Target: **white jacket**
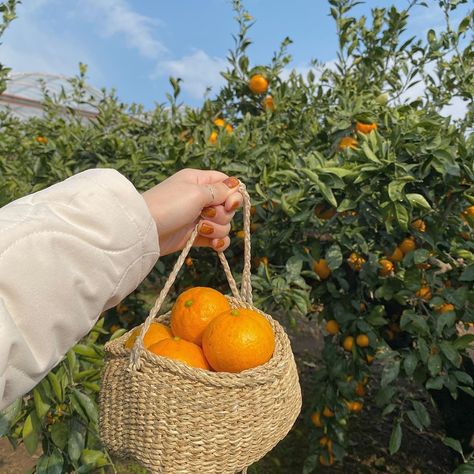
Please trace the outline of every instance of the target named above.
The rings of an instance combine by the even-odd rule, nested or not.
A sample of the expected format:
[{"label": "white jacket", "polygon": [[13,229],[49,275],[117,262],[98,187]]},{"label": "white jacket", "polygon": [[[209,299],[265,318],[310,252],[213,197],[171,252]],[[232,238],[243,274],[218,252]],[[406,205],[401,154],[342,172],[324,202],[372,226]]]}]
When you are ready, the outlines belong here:
[{"label": "white jacket", "polygon": [[34,387],[63,357],[68,350],[91,329],[101,313],[117,304],[137,287],[152,269],[159,256],[159,247],[156,226],[142,197],[128,180],[117,171],[109,169],[92,169],[76,175],[46,189],[15,201],[0,209],[0,410]]}]

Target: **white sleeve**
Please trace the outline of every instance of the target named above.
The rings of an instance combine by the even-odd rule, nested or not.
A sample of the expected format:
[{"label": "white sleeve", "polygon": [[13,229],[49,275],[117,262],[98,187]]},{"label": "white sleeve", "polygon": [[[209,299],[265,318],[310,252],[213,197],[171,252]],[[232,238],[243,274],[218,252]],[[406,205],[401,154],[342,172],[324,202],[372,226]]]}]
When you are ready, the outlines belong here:
[{"label": "white sleeve", "polygon": [[128,180],[117,171],[110,169],[93,169],[78,174],[46,189],[19,199],[0,209],[0,410],[34,387],[62,358],[69,349],[90,330],[103,311],[117,304],[137,287],[152,269],[159,256],[159,247],[156,226],[142,197]]}]

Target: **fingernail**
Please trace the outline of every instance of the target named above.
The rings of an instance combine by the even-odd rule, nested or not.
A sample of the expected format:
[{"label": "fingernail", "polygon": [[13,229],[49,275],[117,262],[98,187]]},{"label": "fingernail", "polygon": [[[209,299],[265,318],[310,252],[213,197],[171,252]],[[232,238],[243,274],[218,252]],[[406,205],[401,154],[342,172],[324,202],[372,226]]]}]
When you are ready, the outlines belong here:
[{"label": "fingernail", "polygon": [[207,207],[206,209],[205,207],[201,213],[202,216],[207,218],[211,218],[216,216],[216,209],[213,207]]},{"label": "fingernail", "polygon": [[226,178],[223,182],[226,186],[230,188],[234,188],[238,186],[239,185],[239,181],[237,178],[233,177]]},{"label": "fingernail", "polygon": [[206,224],[201,224],[199,232],[202,234],[207,235],[211,234],[214,232],[214,228],[210,225]]},{"label": "fingernail", "polygon": [[239,202],[235,202],[231,207],[230,210],[232,210],[232,211],[237,209],[238,208],[240,204]]},{"label": "fingernail", "polygon": [[216,242],[215,247],[217,249],[218,249],[224,246],[225,242],[223,239],[220,239]]}]

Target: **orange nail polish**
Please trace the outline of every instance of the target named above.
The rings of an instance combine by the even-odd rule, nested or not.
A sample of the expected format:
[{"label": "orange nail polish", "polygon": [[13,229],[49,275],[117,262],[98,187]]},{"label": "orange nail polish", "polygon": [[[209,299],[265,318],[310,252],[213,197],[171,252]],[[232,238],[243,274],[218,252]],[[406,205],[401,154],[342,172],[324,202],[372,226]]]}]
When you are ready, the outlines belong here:
[{"label": "orange nail polish", "polygon": [[215,247],[217,249],[218,249],[224,246],[225,242],[223,239],[219,239],[216,244]]},{"label": "orange nail polish", "polygon": [[211,218],[216,216],[216,209],[213,207],[206,207],[208,208],[204,208],[201,214],[202,216],[207,218]]},{"label": "orange nail polish", "polygon": [[199,231],[201,234],[208,235],[212,234],[214,232],[214,228],[210,225],[206,224],[201,224]]},{"label": "orange nail polish", "polygon": [[230,211],[231,209],[232,211],[237,209],[240,205],[240,203],[239,202],[235,202],[231,207]]},{"label": "orange nail polish", "polygon": [[223,182],[226,186],[230,188],[234,188],[238,186],[239,185],[239,181],[237,178],[233,177],[230,177],[223,181]]}]

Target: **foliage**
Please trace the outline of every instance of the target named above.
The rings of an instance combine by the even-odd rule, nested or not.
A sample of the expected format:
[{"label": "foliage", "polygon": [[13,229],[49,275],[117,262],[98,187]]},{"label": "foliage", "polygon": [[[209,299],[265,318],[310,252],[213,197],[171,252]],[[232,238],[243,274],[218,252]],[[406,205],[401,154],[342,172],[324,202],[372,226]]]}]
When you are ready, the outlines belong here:
[{"label": "foliage", "polygon": [[[248,54],[252,18],[238,0],[233,1],[239,27],[224,76],[227,83],[212,100],[195,109],[180,105],[180,80],[172,78],[169,101],[148,112],[135,105],[127,107],[109,93],[97,104],[98,117],[87,124],[71,109],[66,116],[55,97],[46,97],[44,118],[21,122],[3,113],[0,131],[0,205],[91,167],[113,167],[128,177],[141,191],[184,167],[215,168],[242,178],[248,186],[255,208],[252,242],[257,258],[253,280],[257,304],[269,312],[284,311],[295,325],[300,317],[310,317],[316,324],[335,319],[341,331],[325,337],[324,365],[314,371],[319,387],[307,412],[329,413],[314,430],[314,450],[308,458],[306,472],[311,472],[320,458],[325,462],[343,458],[348,442],[347,419],[356,413],[354,402],[363,402],[363,385],[369,376],[371,356],[385,367],[376,401],[395,422],[389,448],[393,454],[401,447],[403,419],[407,419],[421,431],[431,423],[425,405],[399,393],[397,379],[406,376],[432,392],[446,389],[454,399],[461,393],[474,397],[473,379],[466,371],[466,350],[474,336],[458,333],[474,321],[474,264],[473,221],[463,210],[474,204],[474,54],[472,39],[473,11],[453,24],[453,12],[467,0],[411,1],[405,9],[373,8],[371,18],[352,16],[355,0],[328,0],[339,38],[338,58],[334,65],[315,64],[305,76],[293,71],[286,80],[282,78],[290,60],[286,38],[267,66],[252,66]],[[100,450],[96,435],[96,396],[103,343],[109,330],[133,326],[142,320],[175,257],[161,259],[153,273],[127,301],[107,313],[91,336],[69,353],[65,361],[27,397],[13,405],[0,421],[3,432],[33,449],[41,439],[44,453],[36,472],[48,472],[45,466],[55,465],[84,472],[110,461]],[[216,258],[207,251],[196,250],[175,289],[176,293],[195,284],[226,288]],[[446,29],[428,32],[427,38],[405,36],[412,10],[440,6],[446,17]],[[414,237],[415,250],[405,253],[386,276],[381,276],[379,260],[386,258],[408,237]],[[274,109],[263,106],[264,95],[251,94],[246,83],[257,72],[268,78]],[[454,120],[441,114],[445,105],[462,100],[468,109],[464,117]],[[234,269],[241,269],[242,240],[237,237],[227,253]],[[85,68],[72,83],[75,97],[84,101]],[[324,258],[332,273],[322,280],[314,271],[314,262]],[[354,131],[356,122],[378,124],[377,130],[367,134]],[[356,147],[340,149],[341,138],[350,136],[358,141]],[[212,124],[217,117],[233,125],[232,134]],[[411,98],[410,93],[419,81],[424,81],[423,96]],[[316,440],[324,435],[333,441],[330,452]],[[348,351],[341,346],[347,336],[356,341]],[[359,335],[368,335],[368,344],[357,344]],[[353,252],[360,256],[360,269],[354,265]],[[453,309],[441,313],[442,304],[453,304]],[[331,218],[322,217],[321,206],[330,211]],[[218,134],[215,143],[208,141],[213,131]]]}]

